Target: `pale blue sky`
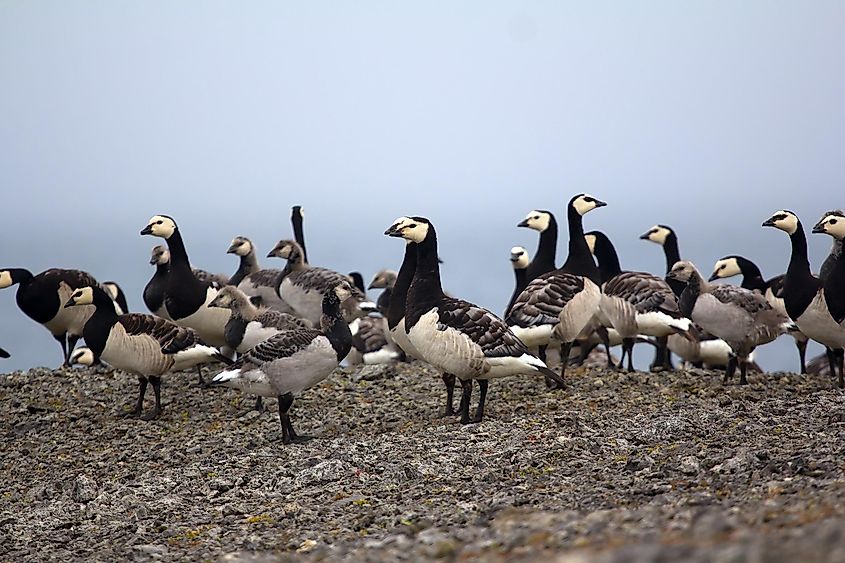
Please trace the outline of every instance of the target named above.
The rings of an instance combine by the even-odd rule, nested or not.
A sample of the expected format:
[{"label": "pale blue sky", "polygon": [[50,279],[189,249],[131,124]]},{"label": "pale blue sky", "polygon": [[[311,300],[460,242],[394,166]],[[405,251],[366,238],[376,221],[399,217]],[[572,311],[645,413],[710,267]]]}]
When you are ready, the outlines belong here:
[{"label": "pale blue sky", "polygon": [[[662,253],[636,237],[657,221],[673,225],[680,234],[683,254],[707,271],[720,256],[738,252],[758,261],[766,276],[784,271],[788,250],[786,236],[759,226],[776,208],[792,208],[809,224],[829,208],[845,206],[845,3],[839,2],[302,2],[90,2],[0,1],[0,181],[3,191],[1,266],[80,267],[125,286],[133,310],[144,310],[139,293],[151,274],[147,251],[157,241],[137,234],[153,213],[169,213],[179,222],[195,265],[216,271],[234,271],[236,261],[224,253],[233,235],[249,235],[264,253],[280,238],[289,237],[289,206],[303,204],[312,263],[369,276],[383,266],[398,267],[402,245],[380,234],[399,214],[429,215],[440,232],[444,282],[451,292],[500,311],[511,293],[508,248],[523,243],[533,254],[537,234],[514,226],[533,207],[562,212],[571,194],[586,191],[610,203],[586,218],[587,227],[607,231],[619,249],[624,268],[663,272]],[[17,311],[12,290],[0,291],[0,344],[14,354],[2,370],[59,363],[58,347],[47,332]],[[766,368],[796,368],[790,343],[760,351]],[[815,268],[827,252],[829,239],[810,237]]]}]

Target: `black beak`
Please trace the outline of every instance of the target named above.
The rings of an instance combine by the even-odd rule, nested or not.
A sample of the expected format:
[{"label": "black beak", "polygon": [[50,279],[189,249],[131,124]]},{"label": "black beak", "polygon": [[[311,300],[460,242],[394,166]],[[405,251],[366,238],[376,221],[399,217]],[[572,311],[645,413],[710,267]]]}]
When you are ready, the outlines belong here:
[{"label": "black beak", "polygon": [[401,237],[401,228],[400,230],[398,224],[394,224],[386,230],[385,229],[384,235],[394,237]]},{"label": "black beak", "polygon": [[825,227],[823,223],[819,221],[812,229],[812,233],[817,234],[821,234],[826,233]]},{"label": "black beak", "polygon": [[672,270],[671,270],[666,274],[666,278],[668,279],[677,280],[678,278],[676,276],[674,271]]},{"label": "black beak", "polygon": [[372,283],[368,285],[367,290],[375,289],[374,288],[374,283]]},{"label": "black beak", "polygon": [[73,297],[70,297],[66,303],[64,304],[64,308],[68,308],[75,305],[76,303]]},{"label": "black beak", "polygon": [[237,248],[239,245],[232,245],[228,248],[227,253],[235,253]]},{"label": "black beak", "polygon": [[275,257],[277,256],[276,251],[276,249],[272,249],[267,255],[268,258]]},{"label": "black beak", "polygon": [[596,208],[607,206],[607,203],[596,199],[594,198]]},{"label": "black beak", "polygon": [[147,225],[145,228],[140,231],[140,235],[151,235],[152,233],[152,227],[151,225]]},{"label": "black beak", "polygon": [[528,227],[528,219],[524,219],[524,220],[517,224],[517,227]]},{"label": "black beak", "polygon": [[719,279],[719,277],[715,271],[708,279],[709,282],[711,282],[717,279]]},{"label": "black beak", "polygon": [[650,232],[650,231],[639,236],[639,239],[644,240],[649,240]]},{"label": "black beak", "polygon": [[773,217],[772,217],[763,222],[761,226],[766,227],[774,227],[775,225],[775,221]]}]

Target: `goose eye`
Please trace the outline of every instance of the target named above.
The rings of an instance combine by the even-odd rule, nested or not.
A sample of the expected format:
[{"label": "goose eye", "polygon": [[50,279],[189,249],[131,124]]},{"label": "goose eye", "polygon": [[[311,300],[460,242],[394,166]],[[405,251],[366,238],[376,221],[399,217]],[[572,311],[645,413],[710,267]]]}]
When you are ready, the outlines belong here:
[{"label": "goose eye", "polygon": [[724,264],[720,266],[720,270],[722,270],[726,268],[726,264],[725,266]]},{"label": "goose eye", "polygon": [[163,224],[163,221],[161,220],[157,220],[155,224],[159,225]]},{"label": "goose eye", "polygon": [[408,226],[410,228],[416,228],[418,225],[415,223],[413,223]]},{"label": "goose eye", "polygon": [[829,222],[829,224],[833,225],[837,224],[837,219],[831,219]]}]

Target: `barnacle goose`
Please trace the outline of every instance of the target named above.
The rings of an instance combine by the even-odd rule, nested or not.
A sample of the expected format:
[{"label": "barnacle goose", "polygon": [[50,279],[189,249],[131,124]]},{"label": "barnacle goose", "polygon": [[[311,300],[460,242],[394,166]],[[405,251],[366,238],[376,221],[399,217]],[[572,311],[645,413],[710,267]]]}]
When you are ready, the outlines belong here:
[{"label": "barnacle goose", "polygon": [[170,320],[164,305],[165,294],[169,269],[170,253],[163,245],[155,245],[151,252],[150,264],[155,266],[155,272],[143,290],[143,299],[146,306],[150,312],[160,317]]},{"label": "barnacle goose", "polygon": [[[461,380],[462,391],[461,408],[461,423],[480,422],[483,417],[484,407],[489,379],[518,374],[543,374],[563,385],[563,380],[545,366],[544,362],[530,353],[527,348],[511,331],[503,321],[491,312],[466,301],[444,296],[440,280],[437,239],[435,229],[429,220],[421,217],[400,217],[385,231],[385,235],[404,238],[416,243],[417,258],[416,269],[406,298],[405,330],[411,343],[427,362]],[[480,397],[474,419],[470,419],[469,412],[473,378],[479,381]]]},{"label": "barnacle goose", "polygon": [[[781,274],[768,280],[764,279],[758,266],[750,260],[744,257],[736,255],[729,255],[720,259],[715,263],[713,271],[708,281],[733,277],[737,275],[742,275],[740,287],[759,292],[764,295],[769,303],[782,314],[787,315],[782,295],[783,283],[785,275]],[[801,374],[806,374],[806,350],[808,339],[800,330],[795,330],[790,332],[795,341],[799,356]]]},{"label": "barnacle goose", "polygon": [[[839,323],[840,327],[845,327],[845,260],[842,255],[842,244],[845,237],[845,215],[841,210],[828,211],[814,227],[812,232],[828,234],[833,237],[834,243],[830,254],[823,265],[824,275],[820,275],[819,280],[824,290],[824,297],[832,317]],[[840,377],[842,376],[844,351],[841,349],[837,351],[830,350],[827,354],[832,365],[838,363]]]},{"label": "barnacle goose", "polygon": [[375,274],[367,289],[383,289],[376,302],[377,309],[385,318],[388,314],[392,292],[397,279],[397,272],[389,269],[383,269]]},{"label": "barnacle goose", "polygon": [[224,328],[231,315],[230,310],[207,307],[219,290],[219,286],[209,281],[202,282],[192,271],[180,230],[172,217],[157,215],[152,217],[145,228],[141,231],[141,235],[150,235],[166,239],[170,256],[170,269],[166,277],[164,307],[167,316],[177,324],[194,329],[205,342],[213,346],[221,347],[225,345]]},{"label": "barnacle goose", "polygon": [[622,271],[614,245],[605,234],[599,231],[591,231],[585,235],[589,248],[598,260],[602,291],[600,305],[601,319],[606,328],[613,328],[622,339],[623,350],[619,368],[628,354],[627,371],[633,372],[633,348],[638,334],[663,338],[675,333],[684,335],[691,340],[696,340],[690,320],[681,314],[676,297],[665,280],[650,273],[642,272]]},{"label": "barnacle goose", "polygon": [[340,280],[336,285],[325,292],[321,299],[322,312],[319,328],[302,328],[282,332],[259,344],[244,354],[240,359],[213,378],[212,384],[224,385],[264,397],[277,396],[283,443],[300,442],[309,437],[296,435],[290,420],[289,410],[296,395],[326,379],[349,352],[351,345],[351,333],[341,314],[340,303],[350,297],[352,289],[347,280]]},{"label": "barnacle goose", "polygon": [[152,384],[155,395],[155,409],[142,418],[149,421],[162,413],[160,398],[160,377],[167,372],[181,370],[211,361],[230,361],[215,348],[205,344],[194,331],[153,315],[134,313],[117,315],[111,298],[97,285],[76,289],[65,303],[64,308],[94,305],[95,311],[85,325],[83,333],[87,345],[95,359],[101,359],[114,367],[137,375],[139,382],[139,395],[135,408],[125,415],[137,417],[141,415],[144,397],[148,383]]},{"label": "barnacle goose", "polygon": [[[833,374],[838,376],[839,387],[845,386],[843,375],[842,356],[845,345],[845,329],[842,318],[836,316],[834,307],[827,301],[828,295],[823,284],[810,270],[806,238],[802,224],[793,212],[786,210],[779,210],[761,225],[777,228],[789,234],[791,245],[791,253],[782,293],[787,313],[805,335],[826,347]],[[833,273],[829,271],[827,281]]]},{"label": "barnacle goose", "polygon": [[18,284],[15,301],[22,312],[45,327],[60,344],[63,356],[63,365],[69,366],[70,355],[81,336],[86,322],[94,312],[94,306],[80,307],[72,310],[66,309],[62,306],[76,289],[99,284],[91,275],[84,271],[53,268],[35,275],[28,270],[19,268],[0,269],[0,290]]},{"label": "barnacle goose", "polygon": [[[680,261],[675,264],[669,274],[670,278],[685,282],[687,286],[679,299],[681,313],[691,319],[705,330],[725,341],[730,347],[740,369],[740,384],[747,384],[748,357],[757,346],[770,342],[791,328],[793,324],[787,316],[774,309],[761,293],[730,285],[715,285],[705,281],[692,263],[688,261]],[[734,367],[729,365],[724,378],[725,383],[732,375]]]},{"label": "barnacle goose", "polygon": [[[599,273],[584,237],[583,226],[583,215],[606,204],[586,194],[579,194],[572,198],[567,207],[569,238],[569,253],[566,261],[562,267],[543,274],[529,283],[515,301],[506,319],[511,329],[526,346],[539,348],[541,358],[545,357],[545,347],[552,343],[562,343],[560,356],[562,360],[561,379],[565,373],[566,364],[574,341],[593,320],[598,311],[601,294],[599,287]],[[554,386],[547,380],[549,387]]]},{"label": "barnacle goose", "polygon": [[[282,240],[268,253],[268,257],[279,257],[287,260],[287,274],[282,281],[279,288],[279,296],[293,309],[294,313],[315,326],[320,323],[322,295],[334,287],[342,280],[348,282],[349,278],[333,270],[311,266],[305,262],[302,247],[294,240]],[[350,285],[352,289],[351,297],[341,305],[345,318],[349,322],[376,308],[374,304],[366,301],[361,291]]]},{"label": "barnacle goose", "polygon": [[824,283],[837,264],[843,259],[843,239],[836,233],[841,230],[843,221],[845,221],[845,213],[841,210],[832,210],[825,213],[822,219],[815,227],[820,227],[822,223],[826,223],[830,225],[831,231],[827,234],[831,234],[833,238],[833,242],[831,250],[828,256],[823,263],[819,271],[819,280]]},{"label": "barnacle goose", "polygon": [[527,269],[530,264],[529,256],[527,250],[523,247],[519,246],[511,247],[510,256],[510,261],[514,272],[515,280],[515,288],[505,310],[505,317],[506,319],[516,299],[522,292],[528,283],[527,274]]},{"label": "barnacle goose", "polygon": [[261,269],[258,264],[255,246],[249,238],[241,236],[237,236],[232,241],[227,251],[228,254],[234,254],[239,257],[239,265],[237,271],[228,279],[228,285],[237,286],[249,275],[257,272]]},{"label": "barnacle goose", "polygon": [[525,274],[526,284],[541,275],[556,269],[556,257],[558,233],[558,225],[552,212],[544,210],[532,210],[517,226],[534,230],[540,233],[538,245],[534,258],[528,265]]},{"label": "barnacle goose", "polygon": [[79,365],[90,367],[101,364],[100,359],[96,357],[91,349],[87,346],[83,346],[75,349],[70,358],[70,366]]}]

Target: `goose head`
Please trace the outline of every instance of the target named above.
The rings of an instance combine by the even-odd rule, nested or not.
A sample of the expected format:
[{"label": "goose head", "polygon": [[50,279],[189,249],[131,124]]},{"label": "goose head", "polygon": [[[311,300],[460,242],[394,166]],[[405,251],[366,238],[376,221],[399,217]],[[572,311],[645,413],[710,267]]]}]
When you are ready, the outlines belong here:
[{"label": "goose head", "polygon": [[276,257],[296,262],[302,259],[303,255],[302,247],[295,240],[280,240],[268,254],[267,257]]},{"label": "goose head", "polygon": [[427,218],[416,217],[401,217],[395,220],[393,224],[383,233],[388,236],[403,238],[411,242],[420,243],[424,241],[428,235],[431,223]]},{"label": "goose head", "polygon": [[840,210],[828,211],[819,222],[812,229],[812,233],[822,233],[830,235],[839,240],[845,239],[845,214]]},{"label": "goose head", "polygon": [[332,292],[328,293],[334,295],[338,301],[342,303],[353,296],[353,288],[351,284],[346,281],[342,281],[333,288]]},{"label": "goose head", "polygon": [[168,250],[165,246],[161,245],[157,245],[152,249],[151,253],[150,264],[158,266],[168,264],[170,260],[170,254]]},{"label": "goose head", "polygon": [[69,365],[80,365],[90,367],[96,364],[96,359],[91,349],[87,347],[81,347],[74,350],[69,359]]},{"label": "goose head", "polygon": [[238,256],[243,257],[249,255],[253,250],[253,246],[251,240],[242,236],[237,236],[232,241],[227,251],[228,254],[235,254]]},{"label": "goose head", "polygon": [[739,264],[737,256],[727,256],[717,261],[714,266],[713,271],[708,281],[713,281],[717,279],[726,278],[743,274]]},{"label": "goose head", "polygon": [[796,214],[787,210],[781,210],[776,212],[768,219],[762,223],[762,226],[767,227],[774,227],[785,232],[790,235],[794,234],[797,230],[800,222]]},{"label": "goose head", "polygon": [[588,212],[599,207],[602,207],[608,205],[604,202],[599,200],[588,194],[580,194],[573,197],[569,202],[569,206],[577,211],[578,214],[582,216]]},{"label": "goose head", "polygon": [[375,274],[371,282],[368,287],[368,289],[376,289],[391,288],[395,283],[398,273],[393,270],[385,269]]},{"label": "goose head", "polygon": [[532,210],[517,226],[531,229],[542,233],[548,229],[552,221],[553,216],[552,216],[551,212],[543,210]]},{"label": "goose head", "polygon": [[168,239],[177,231],[177,226],[175,222],[171,217],[164,215],[154,215],[149,221],[147,225],[140,233],[142,235],[150,235],[166,239]]},{"label": "goose head", "polygon": [[667,274],[666,278],[677,280],[683,282],[689,282],[697,276],[700,277],[697,269],[691,262],[683,260],[674,264],[671,270]]},{"label": "goose head", "polygon": [[11,271],[7,270],[2,270],[0,273],[0,289],[4,289],[9,287],[15,284],[16,282]]},{"label": "goose head", "polygon": [[94,303],[94,288],[87,286],[75,290],[63,306],[66,308],[74,306],[89,305]]},{"label": "goose head", "polygon": [[514,269],[524,269],[528,267],[529,263],[529,259],[527,250],[523,247],[519,246],[516,246],[511,248],[510,255],[510,260]]},{"label": "goose head", "polygon": [[655,225],[645,233],[638,237],[643,240],[647,240],[662,245],[664,245],[669,236],[673,234],[673,230],[669,227],[665,225],[659,224]]},{"label": "goose head", "polygon": [[226,286],[221,288],[209,304],[208,307],[215,308],[229,308],[231,309],[237,300],[236,288],[232,286]]}]

